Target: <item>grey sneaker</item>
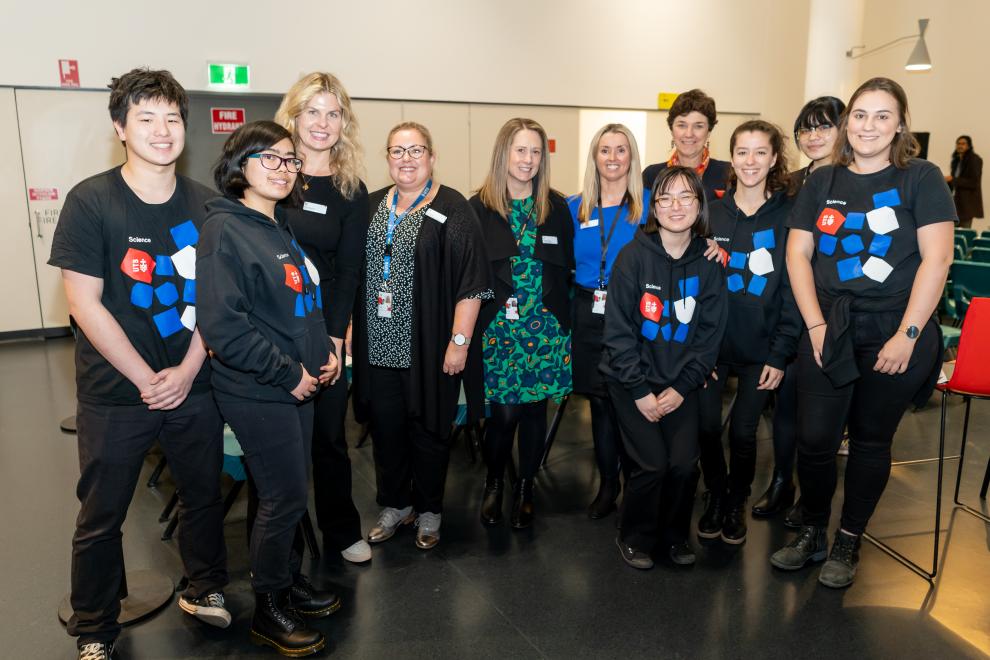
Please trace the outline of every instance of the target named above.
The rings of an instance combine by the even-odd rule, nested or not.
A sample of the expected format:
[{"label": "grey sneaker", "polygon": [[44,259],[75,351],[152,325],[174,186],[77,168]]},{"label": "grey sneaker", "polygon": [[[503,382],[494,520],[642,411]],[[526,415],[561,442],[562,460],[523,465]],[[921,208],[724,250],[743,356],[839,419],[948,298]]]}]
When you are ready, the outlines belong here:
[{"label": "grey sneaker", "polygon": [[368,540],[371,543],[381,543],[391,538],[394,534],[400,525],[407,525],[413,522],[414,518],[412,507],[409,506],[402,509],[397,509],[390,507],[385,507],[380,513],[377,524],[369,531]]},{"label": "grey sneaker", "polygon": [[108,660],[114,657],[114,644],[105,642],[94,642],[82,645],[78,649],[78,660]]},{"label": "grey sneaker", "polygon": [[440,539],[441,514],[437,514],[429,512],[420,513],[416,519],[415,524],[417,528],[416,545],[419,549],[427,550],[436,546]]},{"label": "grey sneaker", "polygon": [[796,537],[788,544],[773,554],[770,559],[770,563],[779,569],[792,571],[801,569],[809,563],[825,560],[828,550],[827,531],[825,527],[803,526]]},{"label": "grey sneaker", "polygon": [[184,595],[179,597],[178,604],[183,611],[208,624],[220,628],[227,628],[231,622],[231,616],[225,605],[224,597],[222,591],[214,591],[197,598],[191,598]]},{"label": "grey sneaker", "polygon": [[847,534],[837,530],[828,559],[823,566],[818,579],[821,584],[831,588],[845,588],[852,584],[859,560],[860,537]]}]

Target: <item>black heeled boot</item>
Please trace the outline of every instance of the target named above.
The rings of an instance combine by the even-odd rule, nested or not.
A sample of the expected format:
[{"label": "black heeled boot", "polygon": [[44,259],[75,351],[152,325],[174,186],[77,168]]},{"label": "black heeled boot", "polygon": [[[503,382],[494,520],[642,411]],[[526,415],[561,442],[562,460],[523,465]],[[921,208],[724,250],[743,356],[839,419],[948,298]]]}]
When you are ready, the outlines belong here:
[{"label": "black heeled boot", "polygon": [[309,581],[306,576],[300,573],[294,577],[292,585],[289,589],[289,608],[301,615],[312,618],[320,618],[328,616],[339,609],[341,605],[341,600],[339,596],[330,590],[317,590]]},{"label": "black heeled boot", "polygon": [[603,518],[609,515],[616,507],[616,501],[621,490],[620,483],[618,478],[605,478],[601,478],[598,492],[595,498],[588,508],[587,513],[589,518],[595,520]]},{"label": "black heeled boot", "polygon": [[504,480],[488,477],[485,482],[483,497],[480,513],[480,517],[482,524],[489,526],[498,525],[502,520],[502,503],[504,487]]},{"label": "black heeled boot", "polygon": [[310,655],[324,649],[326,642],[324,635],[318,631],[308,627],[305,621],[288,609],[289,593],[287,588],[279,591],[255,594],[256,605],[251,625],[250,640],[253,644],[273,647],[279,654],[290,657],[300,657]]},{"label": "black heeled boot", "polygon": [[515,496],[512,509],[511,518],[511,526],[516,529],[521,529],[528,528],[532,523],[534,511],[533,502],[533,480],[520,478],[515,489]]},{"label": "black heeled boot", "polygon": [[788,508],[794,503],[795,489],[792,479],[775,469],[771,481],[762,497],[753,505],[752,512],[754,517],[765,518],[773,516]]}]

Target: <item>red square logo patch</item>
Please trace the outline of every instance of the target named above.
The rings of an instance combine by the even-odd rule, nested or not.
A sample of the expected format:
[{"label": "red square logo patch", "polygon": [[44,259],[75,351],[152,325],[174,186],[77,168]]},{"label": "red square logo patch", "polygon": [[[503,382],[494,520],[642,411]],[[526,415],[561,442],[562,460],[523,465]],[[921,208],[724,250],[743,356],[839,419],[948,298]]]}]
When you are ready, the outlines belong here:
[{"label": "red square logo patch", "polygon": [[639,305],[640,312],[645,319],[659,323],[663,310],[663,304],[657,296],[650,293],[644,293],[641,298]]},{"label": "red square logo patch", "polygon": [[283,264],[285,271],[285,285],[297,293],[302,293],[303,289],[303,281],[299,270],[295,265],[289,264]]},{"label": "red square logo patch", "polygon": [[826,206],[821,213],[816,223],[816,225],[821,232],[831,235],[835,235],[846,220],[845,216],[837,210]]},{"label": "red square logo patch", "polygon": [[130,248],[126,253],[120,265],[122,272],[133,279],[148,284],[152,282],[152,274],[155,266],[155,262],[147,252]]}]

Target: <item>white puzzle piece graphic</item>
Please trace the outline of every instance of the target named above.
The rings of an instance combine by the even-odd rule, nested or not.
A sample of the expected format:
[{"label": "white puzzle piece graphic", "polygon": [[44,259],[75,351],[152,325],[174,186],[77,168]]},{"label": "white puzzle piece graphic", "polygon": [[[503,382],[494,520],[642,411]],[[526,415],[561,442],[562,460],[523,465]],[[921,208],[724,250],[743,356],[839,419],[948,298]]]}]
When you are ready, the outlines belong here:
[{"label": "white puzzle piece graphic", "polygon": [[308,257],[304,257],[304,263],[308,273],[312,281],[316,286],[320,285],[320,278],[319,273],[317,269]]},{"label": "white puzzle piece graphic", "polygon": [[674,301],[674,308],[676,317],[679,322],[683,324],[689,323],[693,317],[696,305],[696,300],[693,296],[680,300]]},{"label": "white puzzle piece graphic", "polygon": [[867,221],[870,228],[874,233],[884,235],[898,228],[899,224],[893,209],[885,206],[871,211],[866,214]]},{"label": "white puzzle piece graphic", "polygon": [[170,256],[175,269],[182,278],[189,280],[195,280],[196,252],[195,248],[190,245]]},{"label": "white puzzle piece graphic", "polygon": [[864,275],[877,282],[881,283],[885,281],[893,270],[892,266],[882,259],[871,256],[862,267]]},{"label": "white puzzle piece graphic", "polygon": [[750,253],[748,265],[751,272],[757,275],[763,276],[774,271],[771,253],[765,248],[761,248]]},{"label": "white puzzle piece graphic", "polygon": [[185,308],[180,318],[182,324],[187,330],[194,331],[196,324],[196,313],[195,306],[190,305]]}]

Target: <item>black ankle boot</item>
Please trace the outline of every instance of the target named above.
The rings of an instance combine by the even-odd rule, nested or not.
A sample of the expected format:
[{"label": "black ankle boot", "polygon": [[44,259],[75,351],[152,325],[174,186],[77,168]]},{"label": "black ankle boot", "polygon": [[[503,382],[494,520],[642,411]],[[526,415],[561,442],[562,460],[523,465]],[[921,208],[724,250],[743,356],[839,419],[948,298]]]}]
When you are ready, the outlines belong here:
[{"label": "black ankle boot", "polygon": [[593,502],[589,505],[587,513],[589,518],[594,519],[600,519],[605,517],[611,513],[616,508],[615,503],[618,497],[620,490],[620,484],[618,478],[601,478],[598,492]]},{"label": "black ankle boot", "polygon": [[774,471],[771,481],[762,497],[753,505],[752,512],[755,517],[764,518],[773,516],[790,507],[794,503],[795,489],[792,479],[775,470]]},{"label": "black ankle boot", "polygon": [[482,523],[487,526],[496,525],[502,521],[502,503],[504,487],[504,479],[486,478],[480,514],[480,518]]},{"label": "black ankle boot", "polygon": [[320,618],[328,616],[339,609],[341,605],[341,598],[330,590],[316,590],[304,574],[299,574],[294,577],[293,583],[289,590],[289,608],[301,615],[313,618]]},{"label": "black ankle boot", "polygon": [[803,511],[800,498],[796,503],[787,510],[784,519],[784,525],[791,528],[800,529],[803,525]]},{"label": "black ankle boot", "polygon": [[725,494],[720,491],[708,491],[704,494],[707,501],[705,510],[698,523],[697,533],[700,538],[707,539],[714,539],[720,536],[725,515]]},{"label": "black ankle boot", "polygon": [[734,545],[738,545],[745,542],[747,530],[747,525],[746,498],[731,498],[723,520],[720,537],[723,542]]},{"label": "black ankle boot", "polygon": [[515,489],[515,494],[511,517],[511,526],[516,529],[523,529],[529,527],[532,523],[534,510],[533,507],[533,481],[530,479],[524,479],[520,478]]},{"label": "black ankle boot", "polygon": [[255,594],[256,604],[251,626],[250,637],[251,642],[257,645],[273,647],[281,655],[292,657],[301,657],[315,653],[323,649],[326,643],[324,635],[318,631],[308,627],[304,620],[287,608],[289,596],[288,589],[278,591]]}]

